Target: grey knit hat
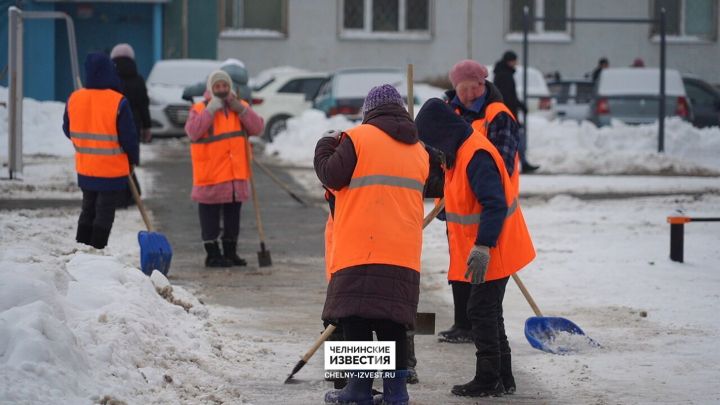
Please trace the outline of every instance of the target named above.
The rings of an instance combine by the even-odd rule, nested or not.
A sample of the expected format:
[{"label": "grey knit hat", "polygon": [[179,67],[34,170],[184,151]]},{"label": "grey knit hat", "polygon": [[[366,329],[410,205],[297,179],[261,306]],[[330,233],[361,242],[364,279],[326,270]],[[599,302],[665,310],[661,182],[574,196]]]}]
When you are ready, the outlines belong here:
[{"label": "grey knit hat", "polygon": [[362,109],[363,117],[370,111],[380,106],[388,104],[397,104],[404,107],[404,103],[402,97],[399,93],[396,88],[389,84],[385,84],[371,88],[364,101]]},{"label": "grey knit hat", "polygon": [[132,46],[126,43],[121,43],[116,45],[115,45],[111,51],[110,58],[113,59],[120,57],[127,57],[134,60],[135,56],[134,50],[133,50]]}]

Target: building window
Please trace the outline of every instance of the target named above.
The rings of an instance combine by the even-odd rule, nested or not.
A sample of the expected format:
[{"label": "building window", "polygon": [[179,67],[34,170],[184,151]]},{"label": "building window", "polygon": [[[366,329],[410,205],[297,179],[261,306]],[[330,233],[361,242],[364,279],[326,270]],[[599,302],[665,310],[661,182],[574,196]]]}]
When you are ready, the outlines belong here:
[{"label": "building window", "polygon": [[223,35],[255,37],[285,37],[287,33],[286,27],[287,15],[287,0],[221,0],[220,4],[222,11],[221,15],[223,31]]},{"label": "building window", "polygon": [[430,16],[431,0],[343,0],[341,12],[341,38],[377,38],[400,39],[430,39]]},{"label": "building window", "polygon": [[549,19],[545,21],[530,22],[529,27],[529,40],[541,40],[545,39],[550,40],[569,40],[571,33],[571,24],[562,19],[571,16],[571,0],[509,0],[509,32],[506,38],[510,40],[522,40],[524,7],[528,7],[530,18],[545,18]]},{"label": "building window", "polygon": [[[716,40],[717,0],[655,0],[653,3],[653,16],[659,20],[660,16],[660,11],[663,7],[666,12],[666,35],[672,37],[705,40]],[[652,30],[652,35],[659,35],[660,29],[658,24],[654,24]]]}]

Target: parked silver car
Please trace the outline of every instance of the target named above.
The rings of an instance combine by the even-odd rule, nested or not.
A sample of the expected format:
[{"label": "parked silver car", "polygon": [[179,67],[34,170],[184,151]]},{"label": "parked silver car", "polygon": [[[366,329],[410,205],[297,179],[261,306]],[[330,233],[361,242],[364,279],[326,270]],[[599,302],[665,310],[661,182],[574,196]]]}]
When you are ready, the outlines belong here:
[{"label": "parked silver car", "polygon": [[[658,68],[609,68],[603,70],[598,81],[596,93],[591,104],[590,115],[590,120],[599,126],[609,125],[614,118],[628,124],[649,124],[657,121],[659,105],[659,76],[660,72]],[[666,69],[665,83],[666,93],[666,107],[665,112],[667,117],[676,116],[688,121],[692,121],[692,111],[688,100],[680,73],[676,70]]]},{"label": "parked silver car", "polygon": [[564,79],[555,81],[549,82],[548,87],[552,95],[556,102],[555,106],[557,117],[563,120],[571,120],[582,121],[588,119],[590,111],[590,104],[592,100],[594,91],[594,85],[592,81],[588,80],[576,80]]}]

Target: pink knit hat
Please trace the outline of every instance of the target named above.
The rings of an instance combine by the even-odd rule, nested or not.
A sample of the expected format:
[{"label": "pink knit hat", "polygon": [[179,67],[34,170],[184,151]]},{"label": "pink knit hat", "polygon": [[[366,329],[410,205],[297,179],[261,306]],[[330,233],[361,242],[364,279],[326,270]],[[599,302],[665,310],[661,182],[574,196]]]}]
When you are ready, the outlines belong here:
[{"label": "pink knit hat", "polygon": [[113,59],[120,57],[127,57],[134,60],[135,55],[133,48],[129,44],[125,43],[122,43],[115,45],[110,54],[110,58]]},{"label": "pink knit hat", "polygon": [[485,66],[473,60],[467,60],[467,59],[459,62],[453,66],[449,73],[449,78],[454,89],[460,82],[467,81],[475,81],[479,83],[484,83],[486,78],[488,75],[488,71]]}]

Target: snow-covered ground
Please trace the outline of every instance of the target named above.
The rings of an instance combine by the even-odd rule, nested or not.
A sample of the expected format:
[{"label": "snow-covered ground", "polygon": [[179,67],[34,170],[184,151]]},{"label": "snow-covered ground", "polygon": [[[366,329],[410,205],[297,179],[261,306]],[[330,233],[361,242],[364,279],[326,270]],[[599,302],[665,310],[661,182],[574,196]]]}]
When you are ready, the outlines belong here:
[{"label": "snow-covered ground", "polygon": [[[544,173],[603,174],[599,176],[542,175],[522,177],[523,191],[545,197],[524,199],[522,207],[539,256],[519,274],[545,314],[570,318],[603,346],[567,356],[554,356],[530,348],[523,336],[523,323],[532,313],[514,284],[507,287],[505,317],[517,369],[536,378],[564,403],[720,403],[720,352],[716,350],[720,324],[716,313],[720,305],[720,223],[691,223],[686,226],[685,264],[669,261],[669,227],[664,217],[681,212],[694,216],[719,216],[718,177],[612,176],[608,173],[713,174],[720,168],[720,129],[696,130],[679,121],[668,121],[667,154],[656,154],[653,127],[616,127],[597,129],[582,124],[534,121],[530,144],[531,156]],[[108,247],[101,252],[73,242],[78,209],[57,209],[0,211],[0,403],[25,404],[48,403],[70,404],[111,403],[112,399],[129,403],[243,403],[243,395],[232,382],[249,375],[273,375],[308,343],[291,334],[264,339],[262,330],[244,329],[241,336],[230,335],[222,325],[253,314],[215,306],[204,306],[186,290],[174,285],[171,299],[163,277],[146,278],[138,269],[137,231],[143,226],[135,210],[119,210]],[[71,186],[73,179],[72,148],[60,129],[62,104],[28,102],[25,122],[27,165],[22,184],[29,186],[18,195],[14,182],[0,181],[1,198],[43,198],[60,195],[77,199]],[[266,149],[292,165],[311,166],[314,142],[326,128],[348,128],[352,123],[328,120],[312,111],[289,123],[289,130]],[[424,295],[436,294],[451,302],[450,290],[445,281],[447,249],[444,225],[436,220],[425,232],[422,279]],[[670,194],[674,195],[623,199],[581,200],[567,194]],[[6,114],[0,122],[0,146],[7,143]],[[316,188],[311,176],[297,177],[310,188]]]}]

